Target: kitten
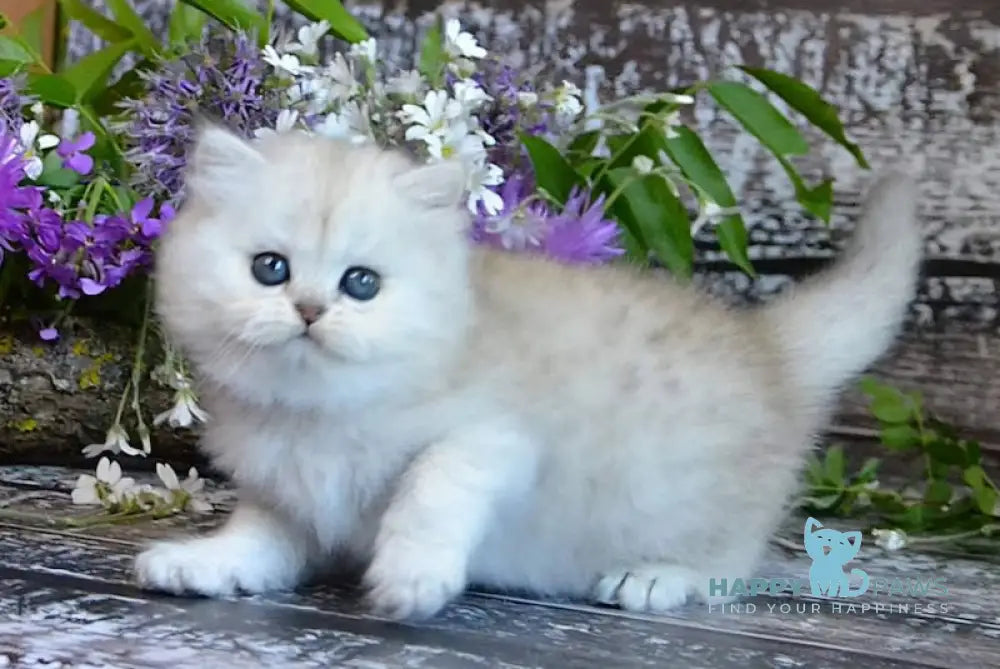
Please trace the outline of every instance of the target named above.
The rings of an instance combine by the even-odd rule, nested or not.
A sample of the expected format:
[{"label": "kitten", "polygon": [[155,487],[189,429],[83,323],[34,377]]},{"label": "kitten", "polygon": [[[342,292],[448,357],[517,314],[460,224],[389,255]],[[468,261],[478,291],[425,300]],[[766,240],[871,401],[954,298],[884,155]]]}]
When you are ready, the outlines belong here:
[{"label": "kitten", "polygon": [[147,588],[214,596],[289,588],[331,565],[361,567],[374,609],[394,618],[431,616],[469,585],[587,598],[638,611],[663,611],[707,594],[709,578],[749,577],[792,492],[812,437],[828,418],[840,387],[884,352],[895,339],[913,289],[922,247],[915,220],[915,189],[905,177],[891,176],[877,185],[854,244],[836,268],[798,287],[791,295],[756,311],[731,311],[688,289],[623,266],[580,268],[470,246],[461,201],[465,175],[453,164],[416,165],[396,152],[348,146],[296,133],[247,143],[216,127],[201,132],[188,174],[189,198],[160,244],[157,268],[158,310],[169,333],[198,367],[210,420],[202,446],[240,488],[240,504],[223,528],[210,536],[154,545],[137,558],[137,581]]}]

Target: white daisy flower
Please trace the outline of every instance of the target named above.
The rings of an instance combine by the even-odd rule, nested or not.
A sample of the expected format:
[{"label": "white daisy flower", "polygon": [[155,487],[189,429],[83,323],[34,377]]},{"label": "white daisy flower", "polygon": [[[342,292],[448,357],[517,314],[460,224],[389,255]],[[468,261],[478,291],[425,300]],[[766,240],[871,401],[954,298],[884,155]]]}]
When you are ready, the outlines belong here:
[{"label": "white daisy flower", "polygon": [[168,491],[176,491],[185,493],[189,496],[185,508],[200,513],[210,512],[212,508],[211,504],[199,496],[204,488],[204,480],[200,478],[196,468],[190,467],[186,480],[180,481],[177,475],[170,465],[159,462],[156,467],[156,473]]},{"label": "white daisy flower", "polygon": [[[451,99],[446,91],[438,90],[427,91],[422,105],[404,104],[398,115],[402,122],[410,127],[406,130],[405,136],[407,140],[425,139],[433,135],[442,135],[453,132],[452,123],[462,115],[462,108],[457,102]],[[467,135],[467,126],[460,121],[461,132]]]},{"label": "white daisy flower", "polygon": [[33,181],[39,177],[43,170],[43,161],[36,153],[36,148],[43,150],[51,149],[59,144],[59,138],[50,134],[40,134],[40,125],[35,121],[28,121],[21,126],[19,133],[19,141],[22,151],[22,157],[25,162],[24,171],[26,176]]},{"label": "white daisy flower", "polygon": [[377,62],[377,43],[374,38],[370,38],[361,42],[353,44],[349,50],[349,54],[354,57],[359,59],[363,59],[371,63]]},{"label": "white daisy flower", "polygon": [[279,54],[272,45],[266,45],[263,50],[263,60],[269,64],[275,69],[294,76],[309,72],[313,69],[307,65],[303,65],[298,57],[292,54]]},{"label": "white daisy flower", "polygon": [[159,426],[165,422],[174,428],[189,428],[196,422],[206,422],[209,415],[197,405],[197,397],[191,389],[183,387],[174,392],[174,405],[168,410],[154,417],[153,426]]},{"label": "white daisy flower", "polygon": [[268,136],[287,133],[293,130],[298,119],[299,113],[295,110],[283,109],[278,115],[275,128],[259,128],[254,131],[255,137],[260,138]]},{"label": "white daisy flower", "polygon": [[556,89],[554,97],[554,102],[557,113],[564,116],[571,117],[577,117],[583,110],[583,106],[580,99],[582,92],[576,85],[568,81],[563,81],[561,86]]},{"label": "white daisy flower", "polygon": [[467,180],[467,189],[469,193],[466,207],[473,213],[478,213],[478,205],[481,204],[488,215],[495,215],[502,211],[504,207],[503,199],[495,192],[488,187],[503,184],[504,173],[500,167],[491,163],[484,163],[480,165],[475,165],[469,172]]},{"label": "white daisy flower", "polygon": [[317,55],[318,51],[318,42],[329,30],[331,26],[326,20],[322,20],[317,23],[313,23],[300,27],[297,33],[298,42],[291,42],[284,49],[291,53],[297,53],[311,57]]},{"label": "white daisy flower", "polygon": [[372,138],[370,124],[366,106],[360,104],[356,101],[352,101],[343,106],[339,113],[329,113],[314,129],[318,134],[332,139],[347,140],[354,144],[364,144]]},{"label": "white daisy flower", "polygon": [[80,475],[71,494],[71,498],[74,504],[83,505],[101,505],[102,501],[98,490],[98,486],[104,486],[108,502],[117,502],[126,498],[135,487],[135,480],[129,477],[123,477],[120,465],[116,462],[112,462],[106,457],[102,457],[96,468],[96,476],[86,474]]},{"label": "white daisy flower", "polygon": [[[434,159],[438,160],[460,158],[470,164],[481,161],[485,158],[486,152],[482,139],[476,134],[470,133],[467,125],[461,121],[456,121],[449,125],[445,126],[442,132],[430,132],[422,134],[419,138],[425,142],[429,155]],[[411,139],[408,131],[407,138]]]},{"label": "white daisy flower", "polygon": [[341,53],[337,53],[332,61],[327,66],[325,71],[326,79],[315,84],[316,88],[326,84],[331,100],[346,100],[356,95],[360,88],[352,65]]},{"label": "white daisy flower", "polygon": [[119,425],[114,425],[107,431],[105,442],[101,443],[90,444],[83,449],[84,456],[89,458],[94,457],[105,451],[109,451],[114,454],[121,452],[125,452],[130,454],[138,451],[130,446],[127,432]]},{"label": "white daisy flower", "polygon": [[461,108],[463,113],[467,114],[471,114],[477,111],[485,103],[493,99],[474,81],[470,80],[465,80],[454,83],[453,90],[454,99]]},{"label": "white daisy flower", "polygon": [[479,45],[475,37],[469,32],[462,31],[460,21],[456,19],[450,19],[445,26],[445,49],[447,54],[454,58],[462,58],[481,59],[487,55],[487,51]]},{"label": "white daisy flower", "polygon": [[409,97],[415,97],[421,92],[424,86],[424,79],[422,74],[416,70],[410,70],[401,73],[388,79],[386,83],[386,93]]}]

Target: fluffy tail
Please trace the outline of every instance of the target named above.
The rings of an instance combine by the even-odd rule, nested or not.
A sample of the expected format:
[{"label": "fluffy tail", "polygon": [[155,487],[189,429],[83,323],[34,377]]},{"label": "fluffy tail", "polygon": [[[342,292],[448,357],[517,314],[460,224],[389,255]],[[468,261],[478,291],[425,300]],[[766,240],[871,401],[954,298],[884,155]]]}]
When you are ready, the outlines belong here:
[{"label": "fluffy tail", "polygon": [[908,304],[914,295],[922,252],[922,238],[916,220],[917,187],[910,178],[901,174],[889,174],[880,179],[871,190],[853,239],[840,260],[832,269],[807,280],[767,309],[767,315],[790,356],[791,372],[799,381],[799,387],[816,397],[826,397],[868,367],[889,348],[900,330]]}]

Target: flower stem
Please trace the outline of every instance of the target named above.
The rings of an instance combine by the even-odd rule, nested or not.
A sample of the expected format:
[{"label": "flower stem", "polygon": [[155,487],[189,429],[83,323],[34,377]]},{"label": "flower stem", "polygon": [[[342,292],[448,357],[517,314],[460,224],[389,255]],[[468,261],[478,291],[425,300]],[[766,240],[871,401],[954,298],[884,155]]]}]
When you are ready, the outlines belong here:
[{"label": "flower stem", "polygon": [[143,418],[140,400],[140,390],[146,342],[151,311],[152,293],[152,281],[147,279],[144,301],[142,322],[141,322],[131,374],[130,383],[132,390],[132,408],[137,420],[137,425],[144,451],[149,453],[149,430]]}]

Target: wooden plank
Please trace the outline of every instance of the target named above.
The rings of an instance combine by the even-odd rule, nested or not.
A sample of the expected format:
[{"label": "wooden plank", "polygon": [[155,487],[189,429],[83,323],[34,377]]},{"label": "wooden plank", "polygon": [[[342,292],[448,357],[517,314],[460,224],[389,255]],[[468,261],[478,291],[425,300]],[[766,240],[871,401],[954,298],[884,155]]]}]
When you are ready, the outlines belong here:
[{"label": "wooden plank", "polygon": [[[665,616],[635,615],[563,600],[534,601],[503,594],[472,592],[429,622],[394,626],[371,616],[361,607],[353,584],[317,583],[296,592],[214,602],[149,595],[129,586],[131,558],[145,540],[192,529],[181,519],[72,531],[0,523],[0,612],[13,616],[19,627],[0,626],[0,653],[44,653],[116,665],[148,657],[154,642],[165,656],[183,652],[173,643],[179,639],[209,660],[231,651],[236,661],[323,663],[336,659],[379,666],[408,659],[416,666],[519,666],[689,666],[718,667],[804,663],[808,666],[995,666],[1000,660],[1000,572],[996,561],[937,555],[911,550],[891,554],[865,544],[856,565],[882,581],[940,576],[948,587],[946,596],[935,599],[870,593],[856,600],[854,610],[806,595],[797,598],[762,596],[744,599],[739,612],[692,604]],[[39,495],[17,505],[60,515],[68,513],[66,494],[74,473],[55,469],[0,468],[0,500],[31,494]],[[801,548],[802,517],[791,517],[757,573],[761,577],[806,578],[809,562]],[[198,520],[201,531],[223,519],[217,514]],[[231,493],[223,488],[214,493],[216,502],[231,503]],[[849,529],[850,522],[832,522],[839,529]]]}]

